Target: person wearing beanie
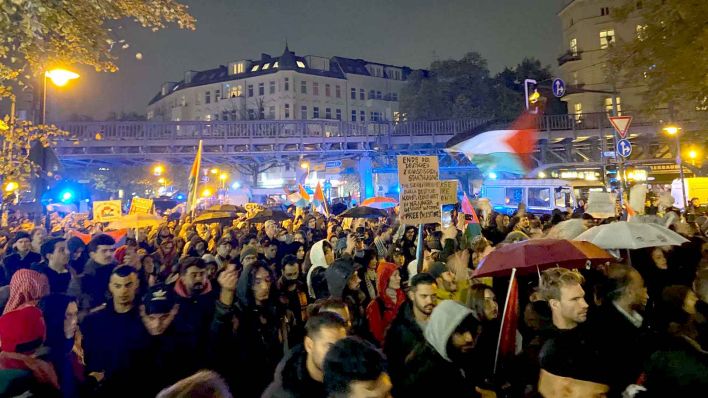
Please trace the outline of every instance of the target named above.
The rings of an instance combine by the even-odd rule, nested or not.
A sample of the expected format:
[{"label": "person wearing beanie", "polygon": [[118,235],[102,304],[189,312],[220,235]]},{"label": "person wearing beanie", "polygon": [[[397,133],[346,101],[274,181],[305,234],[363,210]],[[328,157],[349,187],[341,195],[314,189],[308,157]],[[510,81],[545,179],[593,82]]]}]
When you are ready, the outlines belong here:
[{"label": "person wearing beanie", "polygon": [[394,380],[394,396],[433,396],[440,393],[440,383],[444,379],[446,396],[455,397],[496,397],[492,391],[480,388],[483,381],[476,380],[474,368],[474,351],[481,327],[470,309],[459,303],[451,300],[442,300],[433,310],[424,332],[425,344],[418,345],[407,359],[399,380]]},{"label": "person wearing beanie", "polygon": [[[25,395],[28,391],[31,396],[52,397],[59,396],[60,385],[55,370],[51,364],[35,357],[35,353],[45,341],[46,329],[41,310],[35,307],[26,307],[4,314],[0,319],[0,369],[10,380],[5,380],[6,389],[2,392],[4,396],[14,396]],[[4,372],[13,370],[16,372]]]},{"label": "person wearing beanie", "polygon": [[436,280],[436,284],[437,288],[436,293],[438,301],[445,300],[453,300],[462,303],[467,289],[463,289],[469,284],[465,281],[457,281],[454,273],[444,262],[434,262],[430,267],[428,271]]},{"label": "person wearing beanie", "polygon": [[258,250],[254,247],[249,245],[242,248],[240,255],[240,261],[242,268],[246,268],[251,265],[258,260]]},{"label": "person wearing beanie", "polygon": [[12,247],[13,249],[13,253],[5,257],[2,265],[3,271],[0,276],[0,285],[3,286],[9,284],[12,277],[19,269],[29,269],[32,264],[42,261],[41,254],[31,251],[31,238],[30,234],[24,231],[18,231],[15,235]]}]

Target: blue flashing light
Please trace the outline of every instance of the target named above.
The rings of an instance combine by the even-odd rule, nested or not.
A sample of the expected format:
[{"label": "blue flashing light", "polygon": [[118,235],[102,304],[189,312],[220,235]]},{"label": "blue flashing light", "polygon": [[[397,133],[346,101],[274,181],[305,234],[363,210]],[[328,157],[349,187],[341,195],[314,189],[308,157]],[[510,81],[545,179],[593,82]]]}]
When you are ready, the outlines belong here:
[{"label": "blue flashing light", "polygon": [[497,179],[497,174],[494,172],[490,172],[488,175],[489,178],[493,180]]},{"label": "blue flashing light", "polygon": [[241,184],[237,181],[235,182],[231,185],[232,190],[233,189],[236,190],[240,188],[241,186]]},{"label": "blue flashing light", "polygon": [[180,201],[185,200],[185,196],[182,194],[177,194],[175,198]]},{"label": "blue flashing light", "polygon": [[63,191],[60,195],[60,200],[64,203],[71,201],[74,196],[74,193],[71,191]]}]

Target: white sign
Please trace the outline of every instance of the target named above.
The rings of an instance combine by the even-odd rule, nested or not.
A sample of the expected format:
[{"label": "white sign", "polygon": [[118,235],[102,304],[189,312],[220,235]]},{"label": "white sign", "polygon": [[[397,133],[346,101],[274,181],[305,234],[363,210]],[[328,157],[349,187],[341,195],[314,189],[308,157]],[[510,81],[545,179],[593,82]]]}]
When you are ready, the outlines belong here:
[{"label": "white sign", "polygon": [[400,219],[402,223],[410,225],[440,222],[441,216],[439,166],[437,156],[416,156],[400,155],[397,157],[398,163],[398,175],[401,192],[400,197]]},{"label": "white sign", "polygon": [[609,116],[610,123],[612,124],[614,128],[621,138],[626,138],[628,130],[632,120],[632,116]]},{"label": "white sign", "polygon": [[596,192],[589,192],[587,207],[585,212],[591,215],[592,217],[601,219],[603,218],[616,217],[616,196],[614,193]]}]

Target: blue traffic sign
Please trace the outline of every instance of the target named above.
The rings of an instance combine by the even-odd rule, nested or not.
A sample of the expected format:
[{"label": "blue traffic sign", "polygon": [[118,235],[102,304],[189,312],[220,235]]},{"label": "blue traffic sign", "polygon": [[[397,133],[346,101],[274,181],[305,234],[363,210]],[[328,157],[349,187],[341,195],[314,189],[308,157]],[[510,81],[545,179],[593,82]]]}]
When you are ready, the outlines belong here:
[{"label": "blue traffic sign", "polygon": [[554,96],[559,98],[564,96],[566,92],[565,82],[561,79],[557,78],[553,80],[552,89]]},{"label": "blue traffic sign", "polygon": [[632,149],[631,143],[627,140],[626,139],[622,139],[622,140],[617,141],[616,150],[617,154],[625,158],[629,157],[631,155]]}]

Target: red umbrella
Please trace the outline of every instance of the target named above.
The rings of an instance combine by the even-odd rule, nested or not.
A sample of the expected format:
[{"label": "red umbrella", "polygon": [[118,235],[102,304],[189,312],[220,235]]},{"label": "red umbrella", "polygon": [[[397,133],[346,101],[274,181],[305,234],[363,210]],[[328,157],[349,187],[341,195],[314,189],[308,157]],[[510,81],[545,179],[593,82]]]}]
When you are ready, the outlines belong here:
[{"label": "red umbrella", "polygon": [[588,242],[557,239],[532,239],[503,246],[494,250],[482,260],[473,275],[474,277],[503,276],[510,276],[513,268],[517,268],[517,273],[521,275],[539,272],[545,269],[557,266],[572,269],[584,267],[589,262],[593,265],[598,265],[614,259],[609,253],[595,245]]}]

